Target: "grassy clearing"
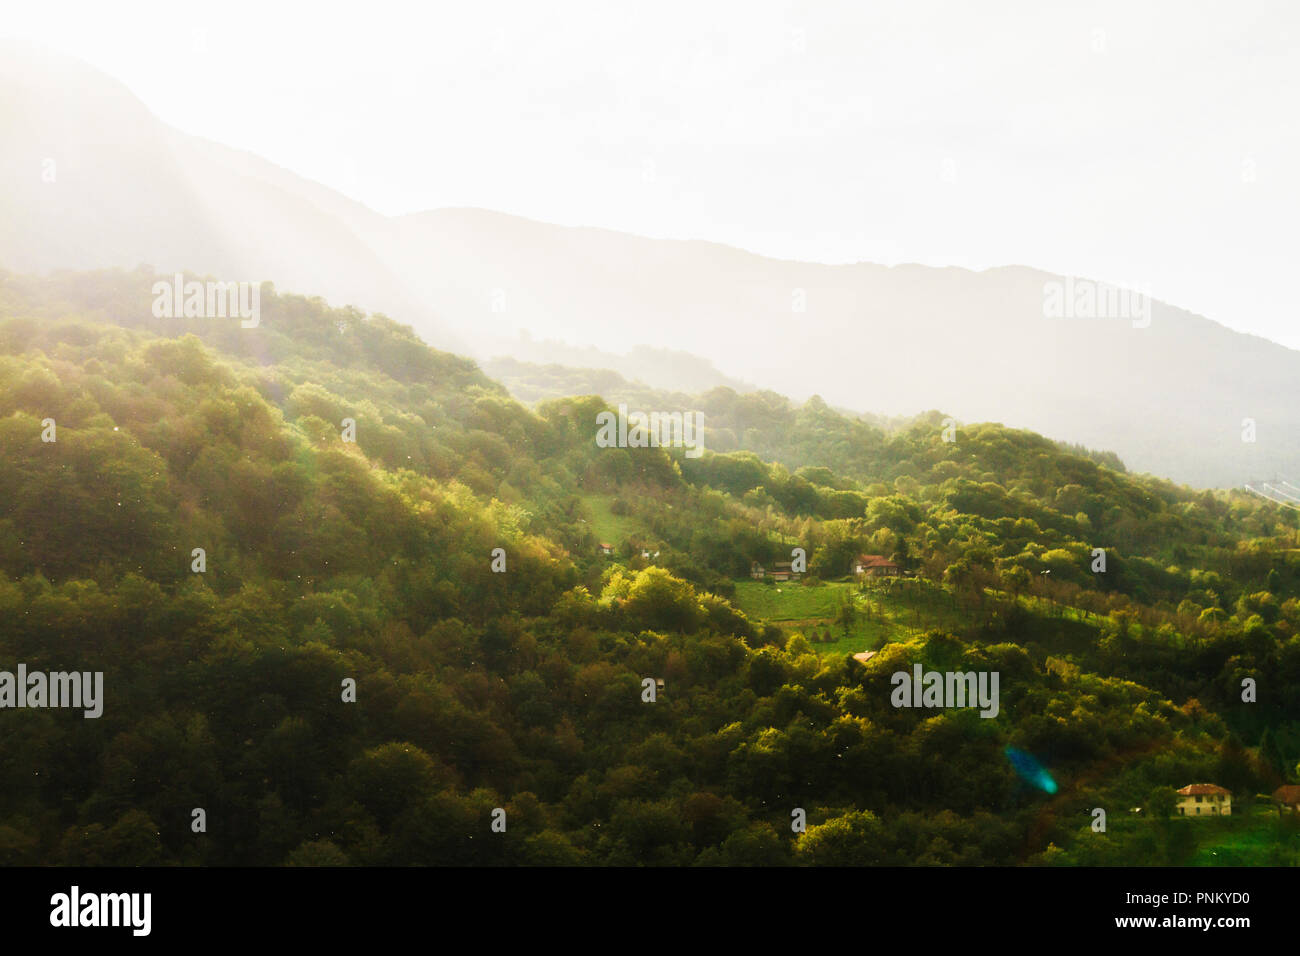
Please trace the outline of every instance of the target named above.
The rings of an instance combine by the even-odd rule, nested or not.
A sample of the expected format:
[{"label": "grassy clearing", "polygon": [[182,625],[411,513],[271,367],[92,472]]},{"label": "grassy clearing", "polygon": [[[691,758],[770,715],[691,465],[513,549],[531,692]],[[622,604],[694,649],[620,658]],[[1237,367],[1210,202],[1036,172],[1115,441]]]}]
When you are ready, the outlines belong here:
[{"label": "grassy clearing", "polygon": [[1188,863],[1193,866],[1300,866],[1300,824],[1294,818],[1282,817],[1272,807],[1254,807],[1243,813],[1225,818],[1196,821],[1197,846]]},{"label": "grassy clearing", "polygon": [[[780,624],[788,631],[801,633],[811,641],[814,635],[829,632],[833,641],[812,643],[819,655],[836,655],[877,649],[890,641],[906,639],[934,628],[953,629],[962,619],[962,611],[951,606],[946,590],[914,582],[876,585],[863,592],[855,581],[826,582],[813,585],[789,582],[774,584],[746,580],[737,582],[735,604],[750,617]],[[836,620],[845,600],[853,601],[855,615],[847,628]]]},{"label": "grassy clearing", "polygon": [[849,586],[835,582],[811,586],[790,582],[770,584],[752,580],[745,580],[736,583],[736,603],[748,616],[776,622],[803,621],[833,617]]},{"label": "grassy clearing", "polygon": [[584,499],[591,516],[591,526],[599,540],[618,547],[626,538],[640,529],[634,516],[613,514],[611,507],[615,499],[613,496],[591,496]]}]

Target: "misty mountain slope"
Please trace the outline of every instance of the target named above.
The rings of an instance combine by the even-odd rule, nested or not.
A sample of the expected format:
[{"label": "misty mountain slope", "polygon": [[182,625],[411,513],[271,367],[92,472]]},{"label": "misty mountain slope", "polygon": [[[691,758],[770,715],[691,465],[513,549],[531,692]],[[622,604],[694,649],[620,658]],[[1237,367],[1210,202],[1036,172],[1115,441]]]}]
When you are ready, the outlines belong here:
[{"label": "misty mountain slope", "polygon": [[[445,210],[410,218],[401,254],[414,257],[419,249],[440,260],[463,253],[454,284],[431,269],[421,290],[444,312],[482,328],[523,328],[538,334],[619,349],[637,342],[709,356],[721,370],[800,399],[816,393],[838,406],[895,415],[942,407],[965,419],[991,419],[1082,444],[1113,449],[1133,467],[1197,484],[1231,485],[1265,472],[1294,473],[1300,466],[1300,412],[1295,405],[1300,353],[1155,301],[1148,328],[1127,319],[1045,319],[1044,285],[1061,277],[1020,266],[978,272],[917,266],[831,265],[778,261],[710,243],[648,239],[600,230],[551,226],[478,210]],[[527,360],[527,345],[497,341],[504,351]],[[1256,422],[1255,442],[1242,441],[1244,418]],[[492,312],[492,290],[500,290],[499,312]]]},{"label": "misty mountain slope", "polygon": [[[1045,319],[1043,284],[1061,277],[1019,266],[986,270],[781,261],[704,241],[649,239],[601,229],[557,226],[475,209],[448,209],[390,218],[258,158],[168,129],[121,85],[72,60],[30,55],[7,45],[0,50],[0,268],[22,271],[151,265],[164,272],[182,269],[235,280],[267,280],[408,321],[431,344],[484,358],[505,354],[525,361],[587,364],[547,353],[563,347],[620,355],[640,346],[698,356],[715,368],[723,383],[610,363],[608,367],[657,389],[694,391],[746,381],[802,400],[816,393],[835,406],[894,416],[943,407],[962,420],[995,420],[1063,440],[1113,450],[1132,468],[1200,485],[1238,485],[1254,477],[1300,475],[1300,353],[1155,301],[1148,328],[1124,319]],[[45,182],[46,160],[54,160],[55,181]],[[1253,421],[1254,441],[1243,441],[1246,419]]]},{"label": "misty mountain slope", "polygon": [[[507,356],[497,356],[482,363],[485,370],[500,367],[502,381],[507,376],[523,385],[523,380],[539,374],[550,377],[555,385],[563,383],[567,390],[557,392],[548,387],[540,390],[525,385],[523,393],[512,391],[521,401],[532,402],[540,398],[596,392],[616,401],[616,394],[626,394],[628,385],[635,385],[635,392],[648,398],[646,393],[670,391],[692,394],[722,387],[743,393],[756,391],[754,386],[723,375],[707,360],[685,352],[638,346],[625,355],[592,348],[576,348],[551,340],[536,341],[522,336],[509,350],[526,350],[535,360],[526,363]],[[599,382],[596,388],[584,387]],[[647,382],[657,383],[653,389]]]},{"label": "misty mountain slope", "polygon": [[[415,320],[428,332],[437,326],[433,313],[406,290],[403,281],[367,244],[359,225],[377,214],[256,157],[171,129],[157,120],[124,86],[75,60],[33,52],[15,43],[0,44],[0,224],[0,266],[17,271],[150,265],[163,272],[192,271],[234,281],[272,281],[294,288],[310,288],[337,304],[353,303]],[[448,333],[440,338],[453,345],[457,339]]]}]

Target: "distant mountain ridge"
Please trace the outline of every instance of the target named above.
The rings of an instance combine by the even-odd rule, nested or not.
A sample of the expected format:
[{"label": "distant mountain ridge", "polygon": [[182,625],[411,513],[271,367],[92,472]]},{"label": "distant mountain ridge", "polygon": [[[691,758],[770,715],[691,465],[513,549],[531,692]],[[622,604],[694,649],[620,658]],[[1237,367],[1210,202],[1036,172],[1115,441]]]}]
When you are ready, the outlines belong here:
[{"label": "distant mountain ridge", "polygon": [[[517,400],[535,406],[555,402],[566,403],[574,396],[597,395],[611,405],[623,404],[634,410],[659,409],[691,410],[702,415],[707,448],[716,452],[749,452],[792,469],[822,468],[866,482],[876,481],[888,464],[878,453],[887,440],[915,429],[940,432],[946,415],[934,409],[914,416],[885,417],[830,407],[816,394],[801,404],[771,391],[749,391],[742,394],[724,385],[692,394],[654,389],[640,381],[630,381],[612,370],[525,363],[508,357],[481,363],[482,372],[503,385]],[[1123,473],[1128,469],[1113,452],[1056,441],[1055,448]]]},{"label": "distant mountain ridge", "polygon": [[149,265],[316,292],[332,302],[385,312],[413,326],[429,344],[484,359],[500,355],[548,363],[547,348],[631,355],[636,347],[698,357],[611,367],[656,389],[701,391],[714,384],[771,389],[801,401],[817,393],[833,406],[895,416],[943,407],[964,420],[993,420],[1091,447],[1112,449],[1132,468],[1203,486],[1236,486],[1259,474],[1300,474],[1300,353],[1154,301],[1148,327],[1122,319],[1046,319],[1044,286],[1064,278],[1018,265],[978,272],[917,266],[835,265],[781,261],[709,242],[649,239],[601,229],[558,226],[480,210],[454,208],[390,218],[254,156],[175,131],[156,119],[125,87],[82,64],[5,44],[0,56],[0,267],[21,272]]},{"label": "distant mountain ridge", "polygon": [[[634,382],[644,385],[653,381],[657,390],[698,393],[722,386],[743,393],[758,391],[755,385],[723,375],[706,359],[681,351],[637,346],[626,354],[608,352],[593,347],[579,348],[552,340],[538,341],[522,336],[515,349],[525,351],[533,358],[527,364],[531,368],[541,366],[563,369],[565,377],[578,380],[584,372],[605,372],[617,378],[616,387]],[[508,354],[482,363],[486,367],[498,363],[506,363],[507,375],[520,371],[507,363],[513,361]],[[586,392],[571,390],[565,394],[582,394]],[[535,401],[535,397],[520,400]]]}]

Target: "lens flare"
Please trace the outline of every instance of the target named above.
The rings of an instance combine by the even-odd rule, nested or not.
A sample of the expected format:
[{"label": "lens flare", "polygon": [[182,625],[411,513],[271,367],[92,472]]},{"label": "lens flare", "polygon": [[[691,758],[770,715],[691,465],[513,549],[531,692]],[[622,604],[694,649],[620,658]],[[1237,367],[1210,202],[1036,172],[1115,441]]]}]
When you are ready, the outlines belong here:
[{"label": "lens flare", "polygon": [[1050,773],[1031,754],[1007,745],[1005,753],[1017,773],[1023,780],[1047,793],[1052,794],[1059,788]]}]

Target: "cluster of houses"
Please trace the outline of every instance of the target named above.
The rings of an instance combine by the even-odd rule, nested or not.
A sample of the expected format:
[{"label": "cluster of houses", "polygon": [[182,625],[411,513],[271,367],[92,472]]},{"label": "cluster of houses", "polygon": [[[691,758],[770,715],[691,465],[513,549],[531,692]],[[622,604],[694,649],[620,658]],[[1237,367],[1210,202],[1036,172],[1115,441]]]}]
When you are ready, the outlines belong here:
[{"label": "cluster of houses", "polygon": [[[1176,812],[1179,816],[1190,817],[1228,816],[1232,815],[1232,796],[1230,790],[1211,783],[1195,783],[1177,790]],[[872,577],[898,577],[905,574],[900,566],[881,555],[858,554],[851,563],[853,576]],[[752,562],[750,575],[757,580],[769,579],[778,582],[802,579],[803,572],[794,570],[792,562],[776,562],[770,570],[758,562]],[[1282,810],[1300,812],[1300,785],[1286,785],[1276,789],[1272,795],[1273,802]],[[875,656],[876,651],[866,651],[853,655],[854,659],[865,663]],[[600,554],[611,555],[615,549],[608,542],[599,542]],[[643,557],[650,558],[649,552],[643,552]],[[663,682],[659,679],[657,687],[662,688]],[[1134,808],[1134,812],[1141,812],[1141,808]]]},{"label": "cluster of houses", "polygon": [[757,562],[753,562],[751,566],[750,577],[757,580],[770,579],[778,582],[802,579],[803,573],[794,570],[791,562],[777,562],[770,571]]},{"label": "cluster of houses", "polygon": [[[598,545],[598,553],[605,556],[613,555],[615,549],[613,544],[601,541]],[[658,558],[660,552],[657,550],[652,553],[644,548],[641,553],[642,559],[651,560]]]},{"label": "cluster of houses", "polygon": [[[880,555],[859,554],[853,559],[851,569],[854,576],[873,577],[897,577],[903,574],[902,568],[897,564]],[[802,572],[794,570],[791,562],[776,562],[770,570],[758,562],[752,562],[750,573],[752,578],[758,580],[770,579],[777,582],[798,580],[802,577]]]},{"label": "cluster of houses", "polygon": [[[853,576],[868,577],[898,577],[905,574],[900,566],[881,555],[859,554],[852,560],[851,569]],[[770,580],[778,582],[799,581],[806,572],[795,570],[792,562],[777,562],[769,569],[756,561],[751,563],[750,576],[756,580]],[[601,540],[598,544],[598,553],[604,556],[614,555],[614,545]],[[650,559],[658,556],[658,552],[643,551],[642,557]]]},{"label": "cluster of houses", "polygon": [[[1177,790],[1176,813],[1186,817],[1230,816],[1232,812],[1232,796],[1230,790],[1211,783],[1195,783]],[[900,577],[904,572],[899,565],[880,555],[859,554],[852,561],[852,575],[866,577]],[[777,562],[769,570],[758,562],[752,562],[750,575],[757,580],[769,579],[778,582],[802,579],[803,572],[794,570],[792,562]],[[1300,785],[1287,785],[1277,788],[1272,795],[1273,801],[1281,810],[1300,812]],[[865,663],[875,656],[874,650],[853,655],[855,660]],[[599,542],[600,554],[611,555],[615,549],[608,542]],[[652,557],[648,552],[643,552],[644,557]],[[657,684],[662,689],[663,683],[661,679]]]},{"label": "cluster of houses", "polygon": [[[1178,798],[1175,810],[1179,816],[1193,817],[1206,816],[1231,816],[1232,795],[1229,790],[1211,783],[1200,783],[1186,786],[1176,791]],[[1273,792],[1272,799],[1279,809],[1294,812],[1300,812],[1300,785],[1283,785]]]}]

